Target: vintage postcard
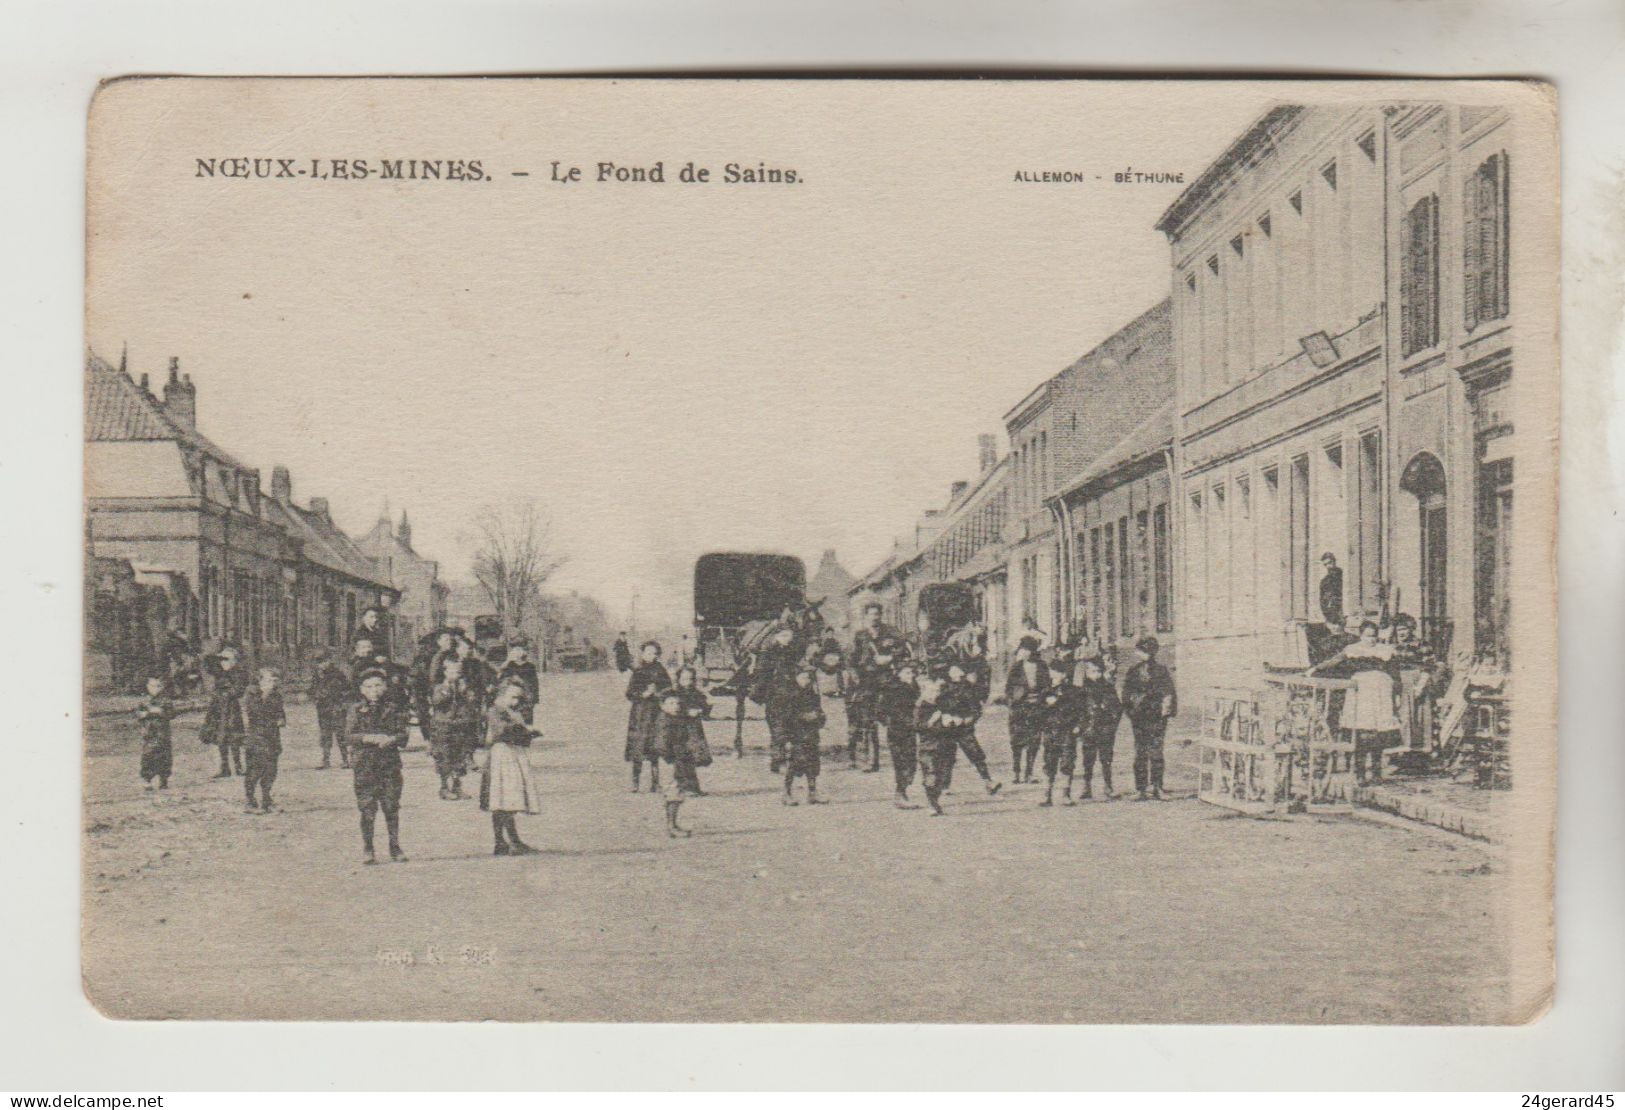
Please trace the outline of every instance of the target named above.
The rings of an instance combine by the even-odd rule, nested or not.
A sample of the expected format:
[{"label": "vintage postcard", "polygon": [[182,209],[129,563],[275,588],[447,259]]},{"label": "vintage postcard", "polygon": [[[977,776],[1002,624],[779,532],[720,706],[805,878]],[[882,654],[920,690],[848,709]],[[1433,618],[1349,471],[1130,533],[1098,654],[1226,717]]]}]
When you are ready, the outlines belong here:
[{"label": "vintage postcard", "polygon": [[570,1022],[1230,1023],[1505,1024],[1538,1018],[1553,987],[1558,210],[1555,94],[1528,82],[554,79],[132,79],[104,84],[89,115],[84,450],[83,985],[93,1004],[116,1019],[484,1020]]}]

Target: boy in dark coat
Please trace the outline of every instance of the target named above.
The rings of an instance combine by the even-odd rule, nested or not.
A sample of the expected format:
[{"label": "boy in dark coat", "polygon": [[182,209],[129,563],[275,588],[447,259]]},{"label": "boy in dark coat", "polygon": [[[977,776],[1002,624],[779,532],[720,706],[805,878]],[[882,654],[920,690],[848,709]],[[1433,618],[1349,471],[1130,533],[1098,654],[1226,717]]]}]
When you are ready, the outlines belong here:
[{"label": "boy in dark coat", "polygon": [[[244,783],[248,813],[272,811],[272,788],[277,776],[279,758],[282,748],[280,733],[286,722],[283,699],[279,689],[279,675],[273,668],[263,667],[258,670],[256,686],[248,691],[243,700],[243,709],[246,726],[245,752],[247,765]],[[259,793],[258,806],[256,810],[256,787]]]},{"label": "boy in dark coat", "polygon": [[1045,696],[1050,686],[1047,666],[1037,657],[1038,640],[1025,636],[1019,644],[1005,683],[1005,697],[1009,710],[1009,733],[1014,781],[1018,784],[1034,780],[1033,773],[1035,760],[1041,741],[1045,716]]},{"label": "boy in dark coat", "polygon": [[146,695],[133,712],[142,729],[140,775],[148,790],[153,789],[153,780],[157,779],[157,789],[167,789],[173,761],[171,722],[174,712],[163,677],[154,676],[147,679]]},{"label": "boy in dark coat", "polygon": [[1162,798],[1164,766],[1163,744],[1168,720],[1177,714],[1177,697],[1171,674],[1157,659],[1159,644],[1154,637],[1144,637],[1135,646],[1140,659],[1130,670],[1125,680],[1122,698],[1123,708],[1131,723],[1135,746],[1134,772],[1139,799]]},{"label": "boy in dark coat", "polygon": [[527,643],[521,641],[513,644],[510,648],[506,659],[497,675],[497,685],[511,681],[521,684],[526,692],[522,710],[527,724],[534,724],[534,713],[539,693],[538,672],[535,664],[529,657]]},{"label": "boy in dark coat", "polygon": [[631,671],[625,695],[630,704],[624,758],[632,764],[632,792],[639,792],[643,763],[650,763],[650,793],[659,791],[659,777],[658,728],[661,697],[671,686],[670,676],[660,661],[661,646],[651,639],[640,646],[640,662]]},{"label": "boy in dark coat", "polygon": [[793,796],[793,783],[798,776],[805,778],[809,805],[825,804],[817,795],[817,782],[821,767],[820,740],[822,726],[825,722],[821,698],[816,686],[816,677],[814,669],[806,668],[797,672],[791,692],[786,696],[787,730],[785,759],[783,804],[790,806],[799,804]]},{"label": "boy in dark coat", "polygon": [[1105,675],[1104,665],[1099,658],[1089,658],[1083,662],[1082,708],[1079,738],[1082,744],[1084,785],[1081,797],[1086,800],[1092,798],[1092,779],[1095,764],[1098,758],[1103,782],[1103,800],[1110,801],[1117,797],[1112,784],[1112,769],[1115,740],[1123,712],[1116,689]]},{"label": "boy in dark coat", "polygon": [[914,723],[914,712],[919,696],[914,663],[904,662],[898,666],[896,672],[881,685],[877,699],[877,717],[885,728],[887,745],[893,766],[895,790],[894,801],[898,808],[911,808],[907,790],[913,783],[919,761]]},{"label": "boy in dark coat", "polygon": [[944,812],[940,802],[945,778],[951,777],[951,769],[956,755],[955,718],[944,710],[941,700],[946,684],[940,679],[923,674],[918,680],[918,699],[912,715],[912,731],[916,738],[920,777],[933,816],[941,816]]},{"label": "boy in dark coat", "polygon": [[[956,751],[963,751],[982,780],[986,793],[996,795],[1003,785],[992,780],[985,753],[975,735],[975,726],[982,713],[986,695],[986,687],[981,682],[981,673],[959,661],[947,666],[947,682],[939,700],[943,713],[957,722],[951,731]],[[950,754],[940,786],[943,792],[950,790],[956,757]]]},{"label": "boy in dark coat", "polygon": [[328,652],[322,651],[316,657],[317,666],[313,676],[311,693],[316,707],[321,753],[320,769],[331,768],[332,747],[338,746],[342,767],[349,768],[349,744],[345,729],[345,719],[348,707],[355,698],[355,688],[345,667]]},{"label": "boy in dark coat", "polygon": [[391,858],[398,862],[407,861],[399,842],[399,809],[402,790],[401,751],[407,743],[409,727],[406,710],[387,697],[389,678],[383,670],[371,669],[362,673],[359,684],[359,700],[350,709],[346,725],[351,744],[355,794],[359,811],[365,864],[375,864],[374,831],[377,812],[382,809],[385,818]]},{"label": "boy in dark coat", "polygon": [[1044,710],[1040,725],[1046,781],[1046,794],[1040,806],[1053,807],[1055,783],[1058,775],[1065,774],[1066,781],[1063,791],[1063,805],[1074,805],[1072,789],[1081,721],[1082,688],[1073,684],[1069,656],[1059,652],[1048,665],[1047,686],[1042,695]]},{"label": "boy in dark coat", "polygon": [[430,696],[430,748],[440,783],[439,797],[443,800],[463,800],[461,785],[466,754],[480,743],[480,728],[485,715],[480,700],[462,676],[462,661],[453,657],[443,661],[440,682],[433,687]]},{"label": "boy in dark coat", "polygon": [[228,645],[221,650],[214,668],[214,684],[202,731],[202,742],[219,746],[220,768],[214,778],[226,778],[243,774],[242,745],[245,731],[242,702],[248,684],[246,676],[240,667],[237,649]]}]

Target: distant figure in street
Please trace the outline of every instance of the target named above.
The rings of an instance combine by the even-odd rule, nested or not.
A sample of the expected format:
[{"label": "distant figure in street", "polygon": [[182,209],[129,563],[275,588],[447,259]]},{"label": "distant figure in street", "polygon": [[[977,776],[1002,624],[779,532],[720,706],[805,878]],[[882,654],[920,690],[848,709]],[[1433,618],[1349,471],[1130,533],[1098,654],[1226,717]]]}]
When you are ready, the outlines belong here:
[{"label": "distant figure in street", "polygon": [[794,781],[799,776],[806,781],[808,805],[825,804],[817,795],[817,783],[821,766],[820,742],[822,726],[825,722],[821,698],[816,687],[814,669],[804,667],[796,673],[793,690],[788,696],[788,714],[785,759],[783,804],[789,806],[799,805],[793,794]]},{"label": "distant figure in street", "polygon": [[643,763],[650,763],[650,793],[659,792],[658,722],[660,713],[661,696],[671,685],[670,675],[660,661],[661,648],[657,641],[649,640],[640,646],[640,663],[631,671],[625,695],[630,704],[624,757],[632,766],[632,792],[639,792]]},{"label": "distant figure in street", "polygon": [[440,782],[439,797],[443,800],[463,800],[462,777],[466,773],[470,750],[479,743],[484,708],[478,696],[462,676],[462,660],[453,657],[444,661],[440,680],[431,691],[430,706],[432,725],[430,732],[430,750]]},{"label": "distant figure in street", "polygon": [[1014,783],[1033,781],[1033,768],[1040,743],[1045,715],[1045,696],[1050,686],[1048,669],[1037,657],[1039,646],[1038,639],[1024,635],[1017,647],[1015,658],[1006,677],[1005,697],[1009,710],[1008,725]]},{"label": "distant figure in street", "polygon": [[[258,670],[256,686],[247,692],[242,703],[246,726],[245,752],[247,765],[244,783],[247,813],[272,812],[272,789],[277,776],[279,759],[282,748],[281,731],[287,724],[282,696],[279,689],[280,676],[274,668],[262,667]],[[259,795],[256,810],[256,787]]]},{"label": "distant figure in street", "polygon": [[342,768],[349,768],[349,743],[345,728],[345,717],[356,696],[356,688],[345,668],[325,649],[315,655],[316,668],[312,677],[311,694],[316,707],[321,754],[320,770],[330,768],[333,746],[338,745]]},{"label": "distant figure in street", "polygon": [[203,743],[218,745],[220,758],[220,768],[215,778],[227,778],[243,774],[242,747],[245,730],[242,701],[247,689],[247,680],[239,665],[239,656],[236,647],[226,646],[219,653],[214,669],[214,682],[200,737]]},{"label": "distant figure in street", "polygon": [[872,771],[879,771],[879,739],[877,702],[895,664],[902,656],[904,648],[902,638],[881,620],[883,610],[880,602],[870,601],[862,609],[862,624],[855,634],[850,659],[851,685],[845,697],[848,726],[848,767],[857,768],[861,756]]},{"label": "distant figure in street", "polygon": [[539,814],[540,801],[529,759],[529,749],[534,738],[541,734],[526,719],[524,711],[528,691],[517,681],[500,683],[486,721],[485,745],[488,750],[481,782],[480,806],[491,814],[495,842],[493,854],[498,856],[534,854],[536,850],[521,840],[517,831],[516,818],[518,813]]},{"label": "distant figure in street", "polygon": [[402,784],[401,751],[407,743],[409,724],[405,708],[388,698],[389,675],[381,669],[369,669],[361,673],[358,685],[359,699],[350,709],[346,725],[351,744],[355,794],[359,811],[365,864],[375,864],[374,832],[377,813],[381,808],[385,818],[391,858],[398,862],[407,862],[399,841],[399,815]]},{"label": "distant figure in street", "polygon": [[1058,775],[1064,774],[1063,805],[1074,805],[1072,790],[1081,722],[1082,688],[1072,682],[1073,673],[1070,656],[1058,651],[1048,663],[1048,682],[1041,694],[1042,711],[1038,726],[1042,742],[1044,771],[1046,776],[1046,794],[1040,806],[1049,807],[1054,805],[1054,789]]},{"label": "distant figure in street", "polygon": [[631,671],[634,664],[626,633],[622,631],[618,636],[613,646],[613,653],[616,670],[623,673]]},{"label": "distant figure in street", "polygon": [[914,710],[919,698],[916,666],[910,661],[902,661],[882,683],[876,705],[876,716],[885,729],[886,741],[894,772],[894,804],[899,808],[919,808],[910,803],[908,791],[914,780],[920,762],[915,731]]},{"label": "distant figure in street", "polygon": [[1114,685],[1106,675],[1103,663],[1098,657],[1084,659],[1081,673],[1083,698],[1080,727],[1080,735],[1084,780],[1081,798],[1087,800],[1093,797],[1092,782],[1095,765],[1098,759],[1103,782],[1103,801],[1113,801],[1117,796],[1113,788],[1112,771],[1115,741],[1123,713],[1123,707]]},{"label": "distant figure in street", "polygon": [[1343,604],[1343,573],[1332,552],[1326,552],[1320,557],[1324,570],[1319,586],[1319,605],[1326,628],[1334,631],[1342,629],[1345,623]]},{"label": "distant figure in street", "polygon": [[171,727],[174,711],[164,677],[154,675],[147,679],[145,696],[135,709],[134,714],[141,727],[142,741],[139,773],[147,790],[152,790],[156,778],[158,790],[167,789],[173,762]]},{"label": "distant figure in street", "polygon": [[1122,701],[1133,731],[1135,747],[1134,773],[1139,800],[1163,797],[1164,754],[1163,747],[1168,719],[1177,714],[1177,697],[1171,674],[1157,659],[1160,646],[1156,638],[1147,636],[1138,641],[1136,647],[1138,662],[1129,670],[1124,683]]}]

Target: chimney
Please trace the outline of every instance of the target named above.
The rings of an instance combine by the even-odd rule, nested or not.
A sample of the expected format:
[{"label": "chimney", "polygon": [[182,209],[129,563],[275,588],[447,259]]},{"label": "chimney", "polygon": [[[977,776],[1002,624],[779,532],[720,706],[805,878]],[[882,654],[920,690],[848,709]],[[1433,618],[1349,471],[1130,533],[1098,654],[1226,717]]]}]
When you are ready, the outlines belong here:
[{"label": "chimney", "polygon": [[143,394],[149,397],[151,396],[150,383],[149,375],[145,372],[141,374],[139,385]]},{"label": "chimney", "polygon": [[274,500],[284,503],[290,502],[292,498],[291,479],[291,473],[287,467],[279,465],[274,467],[271,486],[271,495]]},{"label": "chimney", "polygon": [[997,463],[998,459],[996,437],[992,434],[980,434],[978,438],[979,472],[984,474],[991,470]]},{"label": "chimney", "polygon": [[169,363],[168,379],[164,388],[164,407],[169,414],[185,427],[195,429],[196,425],[196,390],[192,383],[189,374],[183,378],[179,375],[177,357],[171,356]]},{"label": "chimney", "polygon": [[312,497],[309,504],[311,512],[325,520],[331,522],[330,511],[330,507],[328,499],[324,497]]},{"label": "chimney", "polygon": [[399,525],[396,531],[396,537],[403,546],[410,548],[411,544],[412,530],[405,510],[403,509]]}]

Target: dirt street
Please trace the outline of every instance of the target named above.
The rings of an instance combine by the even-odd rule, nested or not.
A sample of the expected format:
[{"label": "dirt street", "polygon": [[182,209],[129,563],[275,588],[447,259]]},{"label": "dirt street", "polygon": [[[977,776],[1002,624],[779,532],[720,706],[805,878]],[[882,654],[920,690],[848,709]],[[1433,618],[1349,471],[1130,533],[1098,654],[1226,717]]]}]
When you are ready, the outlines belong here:
[{"label": "dirt street", "polygon": [[[927,1022],[1470,1022],[1494,1016],[1502,985],[1489,881],[1496,859],[1485,845],[1366,818],[1262,820],[1234,817],[1187,796],[1160,804],[1122,801],[1040,810],[1041,786],[1011,787],[989,799],[962,765],[945,819],[892,807],[890,770],[865,775],[826,755],[822,787],[830,806],[783,808],[766,764],[761,723],[750,724],[746,759],[731,756],[732,722],[709,725],[718,762],[700,773],[710,795],[683,806],[693,839],[667,840],[659,796],[631,793],[622,754],[625,708],[618,675],[545,676],[537,722],[547,735],[533,750],[545,811],[518,823],[540,856],[493,859],[489,820],[473,801],[441,802],[429,757],[417,736],[407,757],[402,839],[411,862],[363,867],[349,772],[319,769],[313,709],[292,704],[273,815],[244,814],[240,780],[213,781],[214,751],[198,744],[196,714],[176,723],[176,775],[167,794],[142,790],[134,725],[119,718],[92,719],[86,750],[84,970],[88,995],[108,1015],[129,1018],[243,1018]],[[997,774],[1010,777],[1001,713],[993,711],[981,730]],[[1118,744],[1118,789],[1133,782],[1127,729]]]}]

